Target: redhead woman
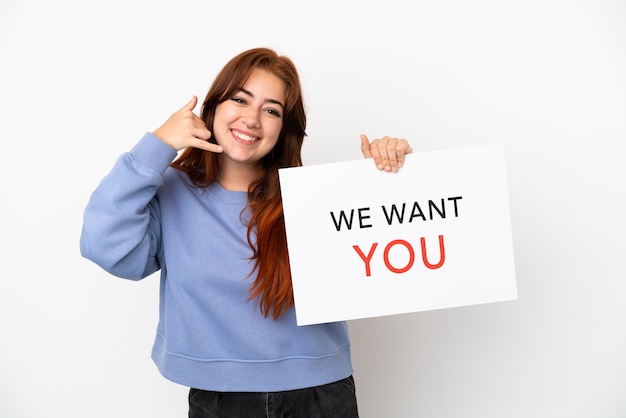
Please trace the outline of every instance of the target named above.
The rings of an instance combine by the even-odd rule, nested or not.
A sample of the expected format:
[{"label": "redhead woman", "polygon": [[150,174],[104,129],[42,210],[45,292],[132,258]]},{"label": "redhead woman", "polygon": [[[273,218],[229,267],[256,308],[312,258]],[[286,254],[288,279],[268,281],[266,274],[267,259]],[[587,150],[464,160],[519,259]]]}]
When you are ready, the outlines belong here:
[{"label": "redhead woman", "polygon": [[[131,150],[121,156],[93,193],[86,207],[80,245],[81,253],[113,275],[138,281],[160,270],[160,300],[159,321],[151,356],[164,378],[189,387],[189,417],[358,417],[347,323],[340,322],[298,327],[296,323],[278,174],[278,168],[302,165],[301,150],[305,134],[306,118],[298,73],[292,61],[270,49],[258,48],[242,52],[227,63],[215,79],[202,104],[200,117],[194,113],[198,99],[194,97],[153,132],[148,132]],[[407,140],[385,137],[371,141],[362,135],[361,148],[365,157],[372,158],[378,169],[395,172],[401,167],[405,154],[412,152]]]}]

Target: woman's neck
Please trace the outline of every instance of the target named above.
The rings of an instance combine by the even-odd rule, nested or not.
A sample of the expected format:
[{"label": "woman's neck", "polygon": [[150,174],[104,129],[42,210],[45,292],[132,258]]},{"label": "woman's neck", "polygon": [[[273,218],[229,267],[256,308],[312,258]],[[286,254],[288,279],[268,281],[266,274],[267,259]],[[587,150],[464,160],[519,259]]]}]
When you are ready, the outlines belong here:
[{"label": "woman's neck", "polygon": [[258,165],[256,166],[234,164],[231,162],[222,161],[220,165],[220,171],[217,177],[217,180],[224,189],[232,191],[247,191],[254,180],[256,180],[260,173],[261,169]]}]

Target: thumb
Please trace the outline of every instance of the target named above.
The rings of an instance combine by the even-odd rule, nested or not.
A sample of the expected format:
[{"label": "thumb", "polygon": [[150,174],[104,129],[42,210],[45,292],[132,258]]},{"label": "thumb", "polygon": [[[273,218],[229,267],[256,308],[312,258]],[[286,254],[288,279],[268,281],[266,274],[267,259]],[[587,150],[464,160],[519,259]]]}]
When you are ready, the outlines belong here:
[{"label": "thumb", "polygon": [[180,111],[188,110],[189,111],[193,111],[196,106],[198,101],[197,96],[193,95],[190,101],[179,110]]},{"label": "thumb", "polygon": [[368,138],[365,134],[361,134],[360,136],[361,140],[361,150],[365,158],[371,158],[372,156],[370,150],[370,143]]}]

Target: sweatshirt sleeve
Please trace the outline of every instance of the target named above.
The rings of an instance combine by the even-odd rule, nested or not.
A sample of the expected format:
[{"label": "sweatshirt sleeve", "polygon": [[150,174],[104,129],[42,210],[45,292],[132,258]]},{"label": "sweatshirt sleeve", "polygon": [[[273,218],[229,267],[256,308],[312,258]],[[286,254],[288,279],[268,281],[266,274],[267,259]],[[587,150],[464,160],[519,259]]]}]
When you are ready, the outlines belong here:
[{"label": "sweatshirt sleeve", "polygon": [[150,133],[146,133],[132,150],[121,155],[110,172],[102,180],[90,197],[83,216],[83,225],[80,240],[80,249],[82,256],[94,262],[108,272],[116,276],[137,281],[160,269],[158,257],[161,237],[160,212],[157,191],[163,180],[163,174],[177,155],[176,151]]}]

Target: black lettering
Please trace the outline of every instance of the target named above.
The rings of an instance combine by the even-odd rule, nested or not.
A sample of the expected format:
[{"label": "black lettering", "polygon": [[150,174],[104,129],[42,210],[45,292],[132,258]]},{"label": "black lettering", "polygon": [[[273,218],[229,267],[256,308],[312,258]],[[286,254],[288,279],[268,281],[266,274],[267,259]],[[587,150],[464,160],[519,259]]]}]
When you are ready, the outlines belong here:
[{"label": "black lettering", "polygon": [[363,215],[362,212],[371,210],[368,206],[367,208],[358,208],[359,225],[361,229],[364,228],[369,228],[373,226],[370,224],[365,224],[362,222],[366,219],[368,219],[371,217],[368,215]]},{"label": "black lettering", "polygon": [[334,213],[330,211],[330,214],[333,220],[335,227],[337,231],[341,231],[342,224],[344,221],[346,225],[348,230],[351,230],[352,226],[354,212],[354,208],[350,212],[350,216],[349,221],[346,214],[343,210],[340,213],[338,222],[337,220]]},{"label": "black lettering", "polygon": [[403,223],[404,214],[406,205],[407,204],[403,203],[401,212],[399,212],[395,204],[392,204],[390,213],[388,213],[385,207],[386,206],[382,206],[383,211],[387,221],[388,225],[391,225],[393,221],[394,213],[400,224],[401,223]]},{"label": "black lettering", "polygon": [[463,199],[462,198],[462,196],[458,196],[456,197],[452,197],[448,198],[449,201],[453,201],[454,207],[455,217],[458,217],[458,213],[457,200]]},{"label": "black lettering", "polygon": [[441,210],[438,208],[432,200],[429,200],[429,210],[430,220],[433,220],[433,208],[439,214],[442,219],[446,219],[445,207],[445,203],[443,197],[441,200]]},{"label": "black lettering", "polygon": [[420,206],[419,206],[418,202],[414,202],[413,208],[411,214],[411,218],[410,216],[409,222],[412,222],[413,218],[416,217],[421,217],[423,221],[426,221],[426,218],[423,213]]}]

